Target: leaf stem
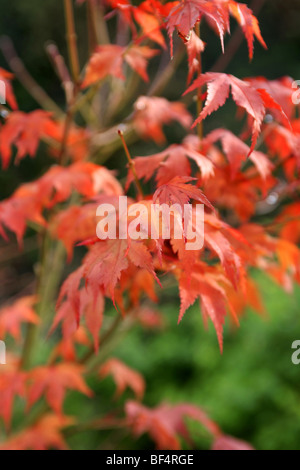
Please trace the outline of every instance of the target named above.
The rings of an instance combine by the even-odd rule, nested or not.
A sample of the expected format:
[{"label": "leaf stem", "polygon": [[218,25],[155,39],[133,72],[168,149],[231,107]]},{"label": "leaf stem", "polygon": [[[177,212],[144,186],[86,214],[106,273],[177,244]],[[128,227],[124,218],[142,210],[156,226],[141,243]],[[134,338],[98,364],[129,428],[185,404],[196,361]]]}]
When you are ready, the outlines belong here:
[{"label": "leaf stem", "polygon": [[[198,116],[200,115],[203,109],[202,91],[202,87],[199,87],[197,93],[197,112]],[[197,125],[197,132],[201,143],[203,139],[203,121],[201,120]],[[199,77],[202,73],[202,54],[200,50],[198,57],[199,67]],[[200,21],[196,26],[196,33],[199,38],[200,38]]]},{"label": "leaf stem", "polygon": [[130,168],[134,177],[135,182],[137,190],[141,198],[144,199],[144,196],[142,188],[136,172],[135,165],[134,161],[132,159],[127,145],[123,133],[119,128],[118,133],[121,139],[125,152],[129,165]]},{"label": "leaf stem", "polygon": [[96,18],[95,5],[93,0],[88,0],[87,3],[87,24],[88,28],[89,46],[90,53],[91,55],[94,51],[98,43],[99,43],[97,35],[96,22]]},{"label": "leaf stem", "polygon": [[64,0],[65,16],[66,20],[67,38],[70,62],[71,69],[74,82],[77,84],[79,80],[80,70],[78,53],[77,42],[77,37],[75,29],[74,13],[73,11],[72,0]]}]

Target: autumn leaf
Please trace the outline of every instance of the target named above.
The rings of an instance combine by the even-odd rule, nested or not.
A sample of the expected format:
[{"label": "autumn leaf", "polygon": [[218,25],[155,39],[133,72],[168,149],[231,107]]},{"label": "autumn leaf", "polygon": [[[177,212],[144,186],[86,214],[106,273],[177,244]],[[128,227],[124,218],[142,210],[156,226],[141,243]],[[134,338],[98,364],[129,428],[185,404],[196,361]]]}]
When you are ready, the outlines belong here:
[{"label": "autumn leaf", "polygon": [[280,228],[280,238],[287,240],[295,244],[298,244],[300,239],[300,202],[297,201],[290,205],[284,208],[280,215],[276,218],[276,222]]},{"label": "autumn leaf", "polygon": [[0,338],[5,338],[6,334],[10,334],[15,340],[19,341],[21,338],[21,324],[24,323],[39,324],[39,319],[34,310],[33,307],[36,302],[36,297],[24,297],[14,302],[11,306],[3,307],[0,311]]},{"label": "autumn leaf", "polygon": [[88,347],[90,348],[91,342],[88,336],[86,329],[82,326],[78,327],[73,317],[71,318],[68,314],[68,318],[75,328],[74,328],[72,333],[68,334],[63,333],[62,339],[58,343],[53,352],[53,358],[55,359],[58,357],[62,359],[67,362],[75,362],[78,360],[76,346],[78,345]]},{"label": "autumn leaf", "polygon": [[165,49],[165,41],[161,29],[163,25],[163,20],[168,14],[170,10],[174,5],[175,2],[171,2],[171,5],[162,5],[159,1],[155,0],[141,2],[138,6],[131,5],[131,3],[127,0],[118,1],[112,0],[108,0],[113,9],[117,9],[119,14],[122,18],[129,26],[132,32],[134,40],[138,42],[138,35],[135,22],[141,29],[140,33],[142,39],[147,38],[155,42]]},{"label": "autumn leaf", "polygon": [[[214,146],[208,151],[210,155],[217,155],[218,160],[215,170],[215,178],[210,179],[203,181],[203,189],[206,195],[213,205],[219,209],[226,209],[235,218],[243,222],[248,222],[255,212],[257,207],[257,203],[261,200],[262,193],[266,195],[272,190],[276,184],[276,179],[271,175],[263,178],[258,174],[253,174],[254,167],[243,171],[237,171],[236,175],[233,175],[232,168],[228,164],[223,154]],[[264,160],[260,160],[259,163],[264,163]]]},{"label": "autumn leaf", "polygon": [[88,162],[77,162],[66,168],[57,165],[51,168],[39,179],[37,183],[43,196],[45,207],[49,207],[67,200],[71,195],[72,191],[76,191],[81,195],[87,199],[91,198],[102,191],[110,193],[115,192],[115,194],[122,194],[122,189],[120,185],[108,170],[95,164]]},{"label": "autumn leaf", "polygon": [[[129,296],[133,306],[138,307],[138,320],[140,320],[142,315],[143,310],[141,306],[141,299],[144,294],[152,301],[155,302],[158,300],[155,288],[156,286],[156,280],[150,272],[145,269],[138,268],[135,266],[131,266],[126,273],[123,274],[122,279],[122,285],[119,287],[124,291],[128,290]],[[146,318],[145,321],[146,324]]]},{"label": "autumn leaf", "polygon": [[250,147],[229,131],[224,129],[216,129],[204,139],[203,145],[210,145],[220,140],[224,152],[231,166],[231,175],[233,179],[236,175],[237,171],[241,168],[241,166],[246,160],[249,154],[249,159],[253,162],[262,178],[265,179],[270,175],[274,166],[267,156],[263,153],[258,151],[254,151],[250,154]]},{"label": "autumn leaf", "polygon": [[182,102],[171,102],[165,99],[165,98],[140,96],[134,105],[134,111],[133,122],[137,131],[142,137],[153,139],[156,143],[161,144],[165,142],[165,137],[163,133],[163,125],[167,125],[174,121],[180,123],[184,128],[188,128],[191,124],[192,120],[190,113],[186,109]]},{"label": "autumn leaf", "polygon": [[194,75],[201,73],[201,65],[199,59],[202,53],[205,49],[205,44],[196,33],[192,30],[189,41],[186,44],[187,51],[188,57],[188,67],[189,71],[187,81],[188,85],[191,82]]},{"label": "autumn leaf", "polygon": [[37,450],[41,451],[44,450],[67,450],[67,446],[64,439],[62,432],[63,429],[74,424],[74,419],[49,413],[42,417],[38,422],[15,435],[11,436],[4,444],[0,444],[0,450]]},{"label": "autumn leaf", "polygon": [[267,91],[264,92],[264,98],[261,93],[249,83],[241,80],[231,75],[220,73],[206,73],[197,78],[184,94],[186,94],[207,84],[207,97],[204,109],[202,111],[192,127],[194,127],[209,115],[220,107],[224,105],[229,96],[231,90],[232,97],[238,106],[244,109],[253,120],[252,131],[252,138],[251,153],[254,149],[266,111],[266,101]]},{"label": "autumn leaf", "polygon": [[254,37],[256,37],[263,47],[267,49],[266,43],[262,37],[258,21],[256,17],[253,14],[252,10],[248,8],[248,6],[242,3],[238,3],[234,1],[229,0],[229,9],[232,16],[234,16],[236,20],[240,25],[245,35],[248,45],[250,61],[253,57],[254,45]]},{"label": "autumn leaf", "polygon": [[157,55],[158,51],[150,48],[147,46],[138,46],[134,45],[129,48],[125,48],[117,45],[105,45],[103,46],[98,46],[86,68],[85,77],[82,84],[82,88],[85,88],[95,83],[96,83],[110,75],[123,80],[125,79],[123,68],[124,62],[127,62],[129,66],[139,74],[145,81],[149,80],[146,70],[148,64],[148,60]]},{"label": "autumn leaf", "polygon": [[44,395],[49,406],[57,413],[61,415],[64,398],[67,390],[75,390],[91,398],[92,393],[85,383],[82,377],[83,369],[81,366],[69,363],[63,363],[51,366],[44,366],[38,367],[32,370],[29,377],[30,383],[28,394],[28,404],[30,408],[35,403]]},{"label": "autumn leaf", "polygon": [[211,450],[218,451],[251,451],[255,450],[250,444],[244,441],[234,438],[231,436],[224,435],[220,435],[214,440],[213,445]]},{"label": "autumn leaf", "polygon": [[96,352],[98,351],[99,345],[99,334],[102,326],[104,309],[104,298],[100,290],[95,299],[88,288],[79,288],[83,273],[83,268],[79,268],[68,276],[61,289],[56,308],[57,312],[52,325],[51,333],[62,323],[62,328],[63,338],[65,342],[70,342],[77,330],[80,323],[85,319],[85,324],[88,330],[92,335]]},{"label": "autumn leaf", "polygon": [[[90,151],[90,147],[91,133],[89,129],[77,126],[74,123],[70,125],[67,137],[65,135],[65,123],[63,120],[59,121],[50,120],[46,123],[45,130],[45,134],[48,141],[53,145],[49,148],[49,152],[54,158],[59,160],[61,156],[61,149],[63,144],[66,146],[65,151],[67,157],[73,162],[85,160],[87,155]],[[65,144],[64,143],[65,138],[66,140]]]},{"label": "autumn leaf", "polygon": [[145,389],[145,383],[143,377],[138,373],[127,366],[122,362],[115,358],[109,358],[101,367],[99,371],[100,378],[104,378],[110,375],[112,376],[116,384],[117,388],[116,393],[116,397],[120,397],[125,391],[127,387],[132,389],[137,399],[141,400],[143,397]]},{"label": "autumn leaf", "polygon": [[[76,318],[77,324],[79,324],[80,318],[80,283],[83,276],[84,269],[82,265],[80,267],[71,273],[64,282],[61,288],[56,305],[57,309],[61,306],[63,301],[66,300],[70,303],[69,307],[74,314],[74,318]],[[54,321],[55,328],[64,316],[58,315]]]},{"label": "autumn leaf", "polygon": [[146,306],[138,309],[136,316],[137,320],[141,325],[144,328],[150,330],[159,330],[163,329],[165,324],[163,316],[160,312],[155,309],[148,307],[150,306]]},{"label": "autumn leaf", "polygon": [[0,416],[2,417],[7,428],[9,428],[11,421],[13,409],[14,402],[16,397],[20,397],[24,399],[26,395],[26,384],[27,376],[25,372],[19,370],[18,365],[14,363],[12,363],[0,368],[0,394],[1,398],[0,403]]},{"label": "autumn leaf", "polygon": [[229,14],[234,17],[241,27],[245,35],[248,45],[250,61],[253,57],[254,41],[255,36],[265,49],[267,47],[262,37],[257,18],[253,14],[252,10],[247,7],[247,5],[231,0],[181,0],[179,4],[172,9],[167,20],[167,27],[171,42],[171,55],[173,55],[173,43],[172,38],[175,27],[178,33],[187,44],[191,38],[193,28],[204,16],[210,25],[216,29],[220,37],[223,53],[224,51],[224,35],[226,31],[230,32]]},{"label": "autumn leaf", "polygon": [[171,44],[171,57],[173,57],[173,35],[175,28],[176,28],[180,36],[186,42],[190,41],[191,33],[197,22],[200,22],[202,16],[204,16],[214,23],[218,29],[223,51],[224,49],[224,38],[225,30],[228,29],[228,16],[226,11],[220,3],[204,0],[185,0],[178,3],[171,11],[167,20],[167,28]]},{"label": "autumn leaf", "polygon": [[207,98],[205,106],[200,115],[193,125],[193,127],[204,119],[214,111],[225,104],[226,100],[229,98],[230,86],[232,90],[233,98],[239,106],[243,107],[254,119],[253,136],[253,140],[254,146],[257,139],[265,112],[265,110],[262,99],[259,93],[249,85],[234,77],[225,74],[209,73],[203,75],[196,79],[186,92],[187,93],[199,88],[205,84],[207,84],[208,90]]},{"label": "autumn leaf", "polygon": [[[273,108],[273,113],[276,119],[280,122],[283,120],[284,123],[286,123],[286,116],[290,121],[294,117],[295,111],[295,106],[292,100],[292,96],[295,90],[292,86],[294,82],[291,77],[283,77],[279,79],[275,80],[269,80],[264,77],[260,76],[261,77],[253,77],[247,78],[247,82],[248,82],[258,90],[264,90],[267,92],[268,96],[272,98],[277,105],[277,110]],[[286,127],[290,127],[289,122]]]},{"label": "autumn leaf", "polygon": [[[72,259],[74,247],[78,243],[93,237],[95,234],[95,228],[97,223],[96,212],[98,205],[97,203],[93,203],[80,206],[74,205],[58,213],[54,218],[52,224],[52,235],[62,241],[66,249],[68,256],[68,260]],[[74,228],[75,224],[77,228],[75,232]]]},{"label": "autumn leaf", "polygon": [[8,238],[5,229],[7,229],[14,233],[20,246],[22,246],[22,240],[26,229],[27,221],[31,221],[37,223],[38,225],[45,226],[46,222],[42,215],[42,203],[39,188],[35,183],[31,183],[19,187],[10,199],[0,202],[0,234],[7,242]]},{"label": "autumn leaf", "polygon": [[188,177],[183,177],[177,176],[170,181],[166,184],[159,186],[153,196],[154,204],[157,200],[161,204],[179,204],[182,209],[186,203],[187,205],[191,199],[192,199],[206,205],[206,206],[212,210],[215,210],[201,190],[189,183],[194,180],[194,178]]},{"label": "autumn leaf", "polygon": [[12,152],[11,148],[14,144],[17,148],[16,162],[18,162],[27,155],[34,157],[37,151],[40,139],[45,135],[45,131],[48,123],[51,118],[51,113],[41,110],[37,110],[27,114],[20,111],[15,111],[9,115],[5,123],[0,130],[0,153],[2,160],[2,165],[5,170],[10,162]]},{"label": "autumn leaf", "polygon": [[88,286],[90,287],[96,300],[100,288],[103,288],[107,295],[111,297],[113,301],[115,300],[114,290],[121,276],[122,272],[126,270],[129,266],[129,261],[136,266],[147,270],[158,281],[157,277],[154,270],[152,258],[150,253],[145,245],[141,241],[125,240],[108,240],[100,242],[93,246],[85,258],[83,265],[84,267],[84,277]]},{"label": "autumn leaf", "polygon": [[[103,178],[103,184],[101,184],[104,193],[99,196],[96,196],[95,202],[88,203],[81,206],[73,205],[67,209],[61,211],[55,215],[52,221],[51,228],[52,235],[62,241],[64,244],[68,254],[68,259],[71,260],[74,248],[79,242],[83,242],[94,237],[96,232],[97,220],[96,212],[99,205],[102,204],[112,204],[118,213],[119,197],[112,194],[117,194],[118,186],[114,186],[118,184],[116,179],[111,175],[112,180],[111,185],[109,179]],[[74,224],[78,228],[74,232]],[[110,173],[106,174],[110,177]]]},{"label": "autumn leaf", "polygon": [[[4,83],[5,87],[6,95],[5,97],[10,107],[15,111],[19,108],[18,107],[16,100],[11,83],[14,77],[14,75],[2,68],[0,68],[0,80]],[[0,95],[1,98],[5,98],[3,97]]]},{"label": "autumn leaf", "polygon": [[227,238],[223,232],[219,229],[210,225],[206,216],[205,234],[204,236],[206,245],[213,251],[216,253],[219,258],[228,278],[229,278],[235,288],[237,289],[242,278],[244,274],[244,271],[242,265],[242,261],[239,255],[235,251],[232,245]]},{"label": "autumn leaf", "polygon": [[[194,265],[192,273],[189,277],[183,273],[179,278],[179,287],[181,303],[179,318],[179,322],[181,321],[187,309],[199,298],[204,321],[210,318],[215,328],[221,353],[223,350],[223,330],[227,309],[227,305],[228,301],[226,292],[218,281],[223,278],[214,273],[206,273],[201,265]],[[225,278],[223,279],[226,284]]]},{"label": "autumn leaf", "polygon": [[[297,130],[289,129],[280,125],[276,124],[271,124],[268,129],[268,132],[265,138],[265,142],[267,147],[269,151],[272,155],[278,155],[282,161],[290,157],[295,161],[298,168],[300,168],[300,134]],[[292,174],[294,176],[294,168]],[[294,121],[291,125],[294,126]]]},{"label": "autumn leaf", "polygon": [[[147,182],[156,173],[156,180],[159,186],[168,182],[177,176],[182,175],[190,176],[191,172],[191,167],[188,158],[189,158],[196,163],[201,172],[201,175],[204,180],[214,175],[214,164],[204,155],[199,151],[200,143],[196,136],[190,136],[183,141],[182,145],[173,144],[162,152],[153,155],[142,157],[137,157],[133,159],[136,173],[139,179],[144,178]],[[134,181],[132,171],[128,172],[126,187],[128,188],[130,184]]]},{"label": "autumn leaf", "polygon": [[139,437],[147,432],[156,445],[157,449],[162,450],[181,450],[180,436],[190,443],[191,439],[186,423],[186,418],[199,422],[206,430],[214,436],[221,434],[221,432],[216,424],[199,408],[193,405],[183,403],[178,405],[173,406],[165,404],[153,409],[148,408],[136,402],[128,401],[125,406],[128,424],[135,436]]}]

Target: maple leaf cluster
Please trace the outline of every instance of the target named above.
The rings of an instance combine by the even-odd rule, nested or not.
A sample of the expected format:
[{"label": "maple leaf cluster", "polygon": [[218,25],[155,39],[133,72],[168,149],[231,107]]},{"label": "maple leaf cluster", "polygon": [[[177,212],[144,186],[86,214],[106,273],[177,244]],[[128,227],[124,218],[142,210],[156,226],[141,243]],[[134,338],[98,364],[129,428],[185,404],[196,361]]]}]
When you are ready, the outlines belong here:
[{"label": "maple leaf cluster", "polygon": [[[23,349],[10,358],[8,366],[0,369],[0,416],[8,429],[13,421],[15,401],[21,401],[27,414],[42,398],[46,403],[44,412],[33,424],[12,434],[0,445],[0,449],[65,449],[64,428],[77,426],[76,419],[64,415],[64,404],[67,393],[74,390],[93,400],[93,391],[87,384],[88,375],[93,372],[101,382],[110,375],[116,383],[115,400],[131,389],[137,401],[127,401],[122,416],[103,416],[91,424],[93,429],[128,427],[136,438],[147,432],[159,449],[180,449],[182,440],[194,447],[187,420],[196,420],[211,436],[213,449],[250,450],[251,446],[227,435],[199,408],[191,404],[161,405],[152,410],[141,404],[146,386],[144,378],[117,358],[111,357],[99,365],[102,349],[122,323],[160,331],[165,327],[163,317],[156,305],[166,278],[177,283],[180,301],[178,321],[183,321],[187,309],[197,301],[204,321],[213,323],[221,352],[223,349],[223,329],[227,316],[238,324],[246,308],[250,306],[262,314],[264,308],[258,288],[250,276],[253,269],[263,270],[287,291],[291,291],[295,282],[300,282],[300,221],[299,214],[300,122],[292,100],[293,80],[287,77],[271,81],[261,77],[241,79],[225,73],[201,73],[201,57],[206,45],[198,30],[203,18],[219,36],[224,49],[224,35],[230,31],[230,16],[234,17],[244,32],[252,60],[255,37],[266,48],[256,17],[246,4],[230,0],[184,0],[164,3],[158,0],[146,0],[136,7],[129,0],[100,2],[105,11],[100,29],[115,17],[120,30],[115,43],[107,43],[99,38],[82,71],[77,74],[74,41],[70,39],[72,78],[61,56],[55,61],[58,75],[69,79],[62,82],[66,92],[67,113],[39,109],[29,113],[19,112],[12,86],[13,74],[0,68],[0,78],[7,86],[7,106],[1,118],[0,135],[0,153],[3,170],[27,157],[45,151],[53,160],[53,165],[34,181],[22,185],[8,198],[0,202],[0,234],[8,243],[14,235],[22,248],[27,228],[35,231],[42,246],[42,258],[36,294],[8,302],[0,311],[0,340],[12,337]],[[142,204],[147,214],[153,204],[190,205],[193,229],[197,232],[196,204],[204,204],[204,246],[195,250],[186,250],[186,235],[177,240],[172,229],[167,237],[160,223],[155,228],[157,237],[143,236],[137,240],[120,238],[101,240],[96,237],[98,204],[109,204],[116,209],[116,224],[125,216],[119,213],[119,197],[124,196],[134,183],[138,194],[127,199],[126,219],[128,228],[136,203]],[[179,95],[197,94],[199,113],[195,120],[181,96],[174,103],[150,91],[147,95],[128,96],[140,81],[152,82],[152,73],[147,65],[166,49],[169,37],[172,58],[174,50],[173,37],[175,29],[183,40],[187,58],[189,88],[180,90]],[[161,148],[154,154],[131,158],[127,145],[128,169],[126,182],[121,184],[116,173],[107,169],[103,163],[122,144],[116,129],[124,139],[152,141]],[[203,121],[227,102],[231,96],[238,108],[238,116],[243,126],[238,136],[224,126],[204,135]],[[52,275],[62,282],[50,324],[43,312],[46,279]],[[54,344],[47,362],[32,361],[34,336],[44,335],[47,326],[47,339]],[[52,247],[63,248],[69,266],[78,266],[62,281],[62,272],[56,272]],[[176,122],[189,134],[179,143],[167,143],[164,127]],[[267,199],[271,193],[283,201],[271,223],[263,224],[260,218],[266,209],[273,213]],[[140,234],[151,233],[148,215],[139,215]],[[129,106],[131,111],[121,124],[111,125],[115,115]],[[171,70],[168,65],[154,80],[154,91],[163,74],[167,77]],[[111,323],[107,310],[112,300],[115,307],[115,322]],[[170,216],[183,226],[183,217],[174,213]],[[51,267],[49,271],[41,268],[47,257]],[[24,326],[27,326],[27,338],[23,338]],[[99,2],[90,2],[95,9]],[[98,366],[92,368],[94,357]]]}]

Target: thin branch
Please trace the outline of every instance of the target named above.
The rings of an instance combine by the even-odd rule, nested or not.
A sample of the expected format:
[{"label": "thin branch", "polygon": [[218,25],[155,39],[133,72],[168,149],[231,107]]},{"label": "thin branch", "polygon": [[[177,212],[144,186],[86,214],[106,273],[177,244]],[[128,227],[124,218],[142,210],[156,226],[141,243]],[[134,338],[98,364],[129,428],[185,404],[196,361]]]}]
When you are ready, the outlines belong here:
[{"label": "thin branch", "polygon": [[63,115],[63,112],[57,105],[49,96],[40,86],[29,73],[21,60],[18,56],[14,47],[12,40],[6,36],[2,36],[0,40],[0,48],[3,54],[11,69],[20,82],[28,92],[39,104],[42,108],[53,112],[60,117]]},{"label": "thin branch", "polygon": [[46,45],[46,51],[50,59],[56,73],[61,82],[64,89],[67,103],[71,102],[74,92],[74,85],[71,78],[70,74],[63,57],[60,53],[56,45],[51,42]]},{"label": "thin branch", "polygon": [[96,6],[94,2],[94,0],[89,0],[86,2],[87,8],[87,23],[88,29],[89,47],[90,53],[91,55],[94,51],[99,41],[97,34],[97,30],[96,25],[97,19]]},{"label": "thin branch", "polygon": [[[203,109],[202,91],[202,87],[199,87],[197,91],[197,114],[199,117]],[[197,125],[197,132],[201,143],[203,139],[203,120],[201,120]],[[199,67],[199,75],[203,74],[202,73],[202,54],[200,50],[198,57]],[[199,22],[196,27],[196,33],[199,38],[200,38],[200,22]]]},{"label": "thin branch", "polygon": [[135,182],[137,190],[142,200],[144,196],[142,188],[136,172],[135,165],[134,161],[132,159],[127,145],[124,136],[123,132],[119,129],[118,131],[118,135],[119,135],[123,145],[124,149],[129,165],[130,168],[134,177]]},{"label": "thin branch", "polygon": [[166,87],[174,75],[174,73],[177,69],[183,59],[185,53],[185,49],[183,45],[180,45],[175,54],[173,59],[169,61],[168,65],[165,68],[162,72],[158,73],[147,95],[150,96],[161,96]]},{"label": "thin branch", "polygon": [[73,79],[75,84],[79,83],[80,70],[78,53],[77,42],[77,37],[75,29],[74,13],[73,10],[72,0],[64,0],[65,15],[67,35],[67,39],[69,54],[70,63]]}]

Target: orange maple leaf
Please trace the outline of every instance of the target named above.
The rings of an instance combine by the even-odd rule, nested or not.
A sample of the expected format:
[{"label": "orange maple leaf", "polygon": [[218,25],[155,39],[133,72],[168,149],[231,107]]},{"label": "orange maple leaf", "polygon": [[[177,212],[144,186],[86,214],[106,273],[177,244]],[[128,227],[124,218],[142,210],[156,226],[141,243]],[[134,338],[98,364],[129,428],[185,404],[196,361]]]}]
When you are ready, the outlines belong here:
[{"label": "orange maple leaf", "polygon": [[192,127],[194,127],[209,115],[220,107],[224,105],[230,94],[230,89],[233,99],[239,107],[243,108],[253,120],[252,131],[252,143],[250,151],[254,150],[261,128],[262,123],[268,107],[275,107],[278,112],[280,108],[283,115],[284,112],[270,96],[265,89],[263,94],[248,82],[240,80],[232,75],[228,75],[223,73],[215,73],[209,72],[198,77],[184,94],[188,93],[207,84],[207,97],[204,109],[202,111]]},{"label": "orange maple leaf", "polygon": [[9,438],[4,444],[0,444],[0,450],[50,450],[54,449],[61,450],[68,450],[62,432],[63,428],[70,426],[75,422],[73,418],[51,414],[49,413],[44,416],[36,423],[30,427]]},{"label": "orange maple leaf", "polygon": [[5,307],[0,310],[0,338],[4,338],[7,333],[14,337],[15,340],[20,340],[21,332],[20,328],[22,323],[39,324],[39,318],[34,311],[33,307],[36,302],[36,298],[32,296],[33,297],[24,297],[18,300],[10,306]]},{"label": "orange maple leaf", "polygon": [[115,358],[111,358],[104,363],[101,367],[99,371],[100,377],[104,378],[108,376],[108,375],[112,375],[117,387],[116,392],[116,397],[119,397],[123,394],[127,387],[132,389],[135,394],[137,399],[141,400],[143,397],[145,389],[145,383],[143,377],[138,373],[124,364],[124,363],[119,360]]},{"label": "orange maple leaf", "polygon": [[44,395],[49,405],[56,413],[61,414],[62,412],[62,407],[66,391],[69,390],[75,390],[90,397],[92,396],[92,391],[87,386],[82,378],[83,368],[79,365],[68,363],[60,363],[60,364],[47,367],[47,366],[38,367],[32,370],[29,374],[29,378],[30,384],[28,394],[28,405],[30,407],[40,399]]},{"label": "orange maple leaf", "polygon": [[137,131],[142,137],[153,139],[156,143],[161,144],[165,142],[165,137],[162,129],[163,125],[169,124],[173,121],[178,122],[185,128],[187,128],[191,125],[192,119],[190,114],[182,103],[178,102],[171,102],[165,99],[166,98],[140,96],[134,106],[135,111],[133,118],[133,122]]},{"label": "orange maple leaf", "polygon": [[0,131],[0,153],[2,160],[2,165],[5,170],[9,165],[12,153],[11,146],[15,145],[18,149],[16,160],[17,162],[24,158],[27,154],[34,158],[37,151],[40,139],[44,136],[48,124],[51,119],[51,113],[41,110],[37,110],[27,114],[20,111],[16,111],[10,114]]},{"label": "orange maple leaf", "polygon": [[102,46],[98,46],[86,68],[85,77],[82,84],[82,88],[85,88],[95,83],[96,83],[110,75],[123,80],[125,79],[123,72],[123,65],[125,61],[134,70],[146,81],[149,79],[146,71],[148,60],[157,55],[158,51],[145,46],[140,46],[134,45],[129,48],[122,47],[117,45],[106,45]]}]

